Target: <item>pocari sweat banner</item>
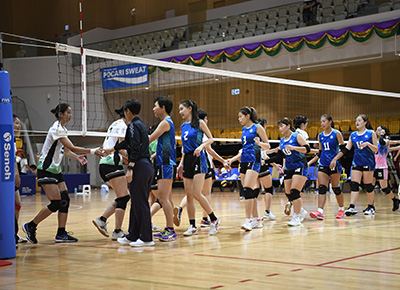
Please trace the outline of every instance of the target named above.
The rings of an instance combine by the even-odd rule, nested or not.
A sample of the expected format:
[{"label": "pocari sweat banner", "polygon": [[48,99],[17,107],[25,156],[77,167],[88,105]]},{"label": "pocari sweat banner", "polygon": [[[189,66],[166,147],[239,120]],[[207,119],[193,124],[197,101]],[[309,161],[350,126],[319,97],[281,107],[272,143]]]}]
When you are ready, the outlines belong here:
[{"label": "pocari sweat banner", "polygon": [[102,78],[102,82],[103,90],[122,88],[140,85],[148,84],[148,66],[141,64],[127,64],[127,65],[105,68],[101,69]]}]

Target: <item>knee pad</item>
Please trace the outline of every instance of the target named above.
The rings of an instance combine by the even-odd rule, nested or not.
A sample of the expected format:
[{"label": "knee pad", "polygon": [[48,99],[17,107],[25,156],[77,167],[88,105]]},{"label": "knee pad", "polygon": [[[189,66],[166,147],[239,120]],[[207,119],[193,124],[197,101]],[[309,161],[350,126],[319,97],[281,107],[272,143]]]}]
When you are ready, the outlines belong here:
[{"label": "knee pad", "polygon": [[374,187],[371,183],[369,184],[365,184],[365,190],[369,193],[374,191]]},{"label": "knee pad", "polygon": [[359,191],[360,184],[357,182],[351,181],[351,185],[350,188],[351,186],[351,191]]},{"label": "knee pad", "polygon": [[260,192],[260,188],[255,188],[257,189],[253,189],[253,198],[258,198]]},{"label": "knee pad", "polygon": [[117,209],[121,209],[125,210],[128,202],[130,200],[130,196],[128,195],[121,197],[115,199],[115,200],[117,203],[116,207]]},{"label": "knee pad", "polygon": [[158,203],[160,207],[161,210],[162,206],[162,205],[158,199],[154,202],[157,203]]},{"label": "knee pad", "polygon": [[18,191],[19,189],[19,187],[15,186],[15,191]]},{"label": "knee pad", "polygon": [[61,200],[51,200],[49,205],[46,207],[52,212],[57,212],[59,210],[60,206]]},{"label": "knee pad", "polygon": [[323,195],[326,194],[327,190],[328,190],[327,186],[323,185],[319,185],[318,189],[318,193]]},{"label": "knee pad", "polygon": [[253,190],[250,188],[249,187],[245,187],[244,189],[243,187],[243,195],[246,200],[248,199],[252,199],[254,198],[253,195]]},{"label": "knee pad", "polygon": [[60,205],[59,212],[66,213],[68,213],[68,211],[70,203],[70,199],[68,193],[68,191],[62,191],[61,194],[61,201]]},{"label": "knee pad", "polygon": [[21,205],[20,205],[15,202],[15,211],[20,211],[21,207]]},{"label": "knee pad", "polygon": [[390,187],[387,187],[381,190],[386,194],[389,194],[391,191]]},{"label": "knee pad", "polygon": [[290,192],[289,201],[293,201],[301,197],[300,192],[299,190],[295,189],[291,189]]},{"label": "knee pad", "polygon": [[335,195],[340,195],[342,192],[340,188],[341,187],[334,187],[332,188]]},{"label": "knee pad", "polygon": [[273,187],[272,186],[270,187],[265,189],[266,192],[271,194],[272,196],[273,194]]},{"label": "knee pad", "polygon": [[290,194],[285,193],[286,196],[289,201],[290,201]]}]

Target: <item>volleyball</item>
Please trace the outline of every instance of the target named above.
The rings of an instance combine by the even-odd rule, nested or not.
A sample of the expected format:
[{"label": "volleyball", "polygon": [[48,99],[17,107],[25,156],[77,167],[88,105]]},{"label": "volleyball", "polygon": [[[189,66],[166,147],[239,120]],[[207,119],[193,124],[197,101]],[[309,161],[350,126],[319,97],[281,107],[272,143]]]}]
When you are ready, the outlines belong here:
[{"label": "volleyball", "polygon": [[223,167],[221,170],[220,176],[221,174],[222,177],[226,177],[228,174],[228,170],[227,172],[226,168]]},{"label": "volleyball", "polygon": [[225,179],[221,181],[221,185],[222,187],[226,187],[228,183]]}]

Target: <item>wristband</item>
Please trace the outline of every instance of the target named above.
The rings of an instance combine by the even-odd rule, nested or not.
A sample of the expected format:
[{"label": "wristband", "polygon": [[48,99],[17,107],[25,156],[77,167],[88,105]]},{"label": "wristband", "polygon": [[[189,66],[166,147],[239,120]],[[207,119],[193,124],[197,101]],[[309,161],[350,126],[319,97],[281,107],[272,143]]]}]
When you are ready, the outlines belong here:
[{"label": "wristband", "polygon": [[95,153],[98,148],[93,148],[91,149],[90,150],[90,154],[96,155],[95,154]]},{"label": "wristband", "polygon": [[129,165],[127,167],[128,170],[133,170],[135,168],[133,166]]}]

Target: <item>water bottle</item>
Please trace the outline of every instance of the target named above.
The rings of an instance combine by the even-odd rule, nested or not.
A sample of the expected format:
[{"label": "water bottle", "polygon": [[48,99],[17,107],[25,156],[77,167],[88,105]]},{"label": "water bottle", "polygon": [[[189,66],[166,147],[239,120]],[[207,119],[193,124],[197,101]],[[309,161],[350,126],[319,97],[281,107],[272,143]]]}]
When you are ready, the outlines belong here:
[{"label": "water bottle", "polygon": [[75,186],[74,191],[74,193],[77,194],[77,188]]}]

